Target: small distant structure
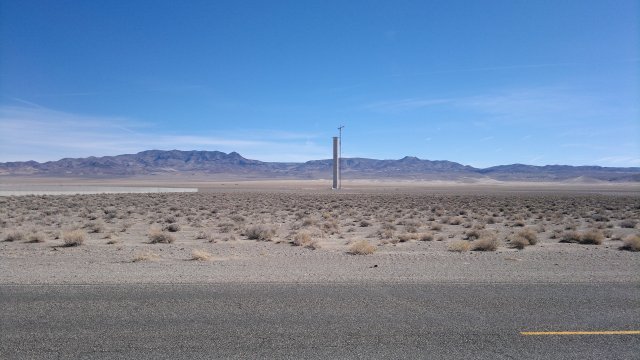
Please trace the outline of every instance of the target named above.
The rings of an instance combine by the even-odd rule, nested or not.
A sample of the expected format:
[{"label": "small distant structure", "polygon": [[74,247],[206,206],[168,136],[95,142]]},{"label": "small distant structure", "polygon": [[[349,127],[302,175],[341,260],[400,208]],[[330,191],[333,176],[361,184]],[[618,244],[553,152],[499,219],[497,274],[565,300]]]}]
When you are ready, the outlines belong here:
[{"label": "small distant structure", "polygon": [[333,137],[333,180],[332,189],[337,190],[341,189],[341,165],[340,167],[341,159],[341,137],[342,129],[345,127],[341,125],[338,129],[339,131],[339,137]]}]

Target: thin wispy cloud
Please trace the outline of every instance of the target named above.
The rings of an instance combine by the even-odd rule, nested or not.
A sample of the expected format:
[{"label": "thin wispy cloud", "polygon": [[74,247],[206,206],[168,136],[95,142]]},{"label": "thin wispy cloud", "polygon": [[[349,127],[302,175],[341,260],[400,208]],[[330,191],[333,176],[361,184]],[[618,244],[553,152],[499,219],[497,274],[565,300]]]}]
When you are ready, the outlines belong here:
[{"label": "thin wispy cloud", "polygon": [[26,105],[30,107],[35,108],[45,109],[46,108],[36,103],[22,99],[14,97],[9,96],[5,96],[9,99],[15,102],[22,103],[20,104]]},{"label": "thin wispy cloud", "polygon": [[560,147],[565,148],[588,149],[591,150],[605,150],[609,147],[597,145],[590,143],[565,143],[559,145]]},{"label": "thin wispy cloud", "polygon": [[565,89],[552,87],[542,88],[516,89],[499,91],[492,93],[461,98],[455,101],[455,106],[484,114],[492,115],[496,119],[507,119],[511,122],[516,121],[556,122],[587,117],[599,116],[605,114],[610,116],[620,115],[625,109],[618,108],[608,103],[608,99]]},{"label": "thin wispy cloud", "polygon": [[574,62],[558,62],[556,63],[521,64],[502,65],[466,68],[460,68],[422,72],[417,72],[409,74],[393,75],[395,77],[412,77],[424,75],[449,74],[454,73],[480,72],[491,71],[509,70],[526,69],[557,67],[562,67],[579,65],[582,63]]},{"label": "thin wispy cloud", "polygon": [[176,93],[194,91],[200,90],[208,88],[208,85],[198,84],[190,84],[186,85],[170,85],[156,86],[150,87],[147,91],[157,92]]},{"label": "thin wispy cloud", "polygon": [[[391,100],[386,100],[365,104],[364,109],[377,112],[403,112],[423,110],[436,105],[460,111],[467,111],[472,114],[483,115],[483,119],[507,119],[512,122],[517,121],[555,122],[590,117],[604,116],[615,119],[628,119],[638,114],[638,108],[632,104],[619,105],[615,97],[597,96],[586,93],[560,87],[537,87],[533,88],[520,88],[489,91],[484,94],[473,95],[450,98],[410,98]],[[473,121],[480,123],[477,119]]]},{"label": "thin wispy cloud", "polygon": [[105,93],[95,92],[61,92],[59,93],[50,93],[38,94],[34,94],[33,97],[38,98],[47,98],[68,97],[77,97],[96,96],[104,94]]},{"label": "thin wispy cloud", "polygon": [[636,58],[631,58],[627,59],[610,59],[606,61],[592,62],[577,61],[557,62],[541,63],[519,64],[503,64],[497,65],[462,68],[457,68],[420,72],[415,72],[408,74],[400,74],[390,75],[390,77],[412,77],[426,75],[448,74],[459,73],[488,72],[494,71],[513,70],[535,69],[542,68],[567,67],[586,66],[608,66],[615,64],[638,62],[640,59]]},{"label": "thin wispy cloud", "polygon": [[315,139],[322,135],[311,132],[299,132],[268,129],[239,129],[232,131],[228,131],[229,135],[233,134],[236,137],[240,137],[244,139],[257,139],[264,138],[275,139],[285,141],[305,141],[311,139]]},{"label": "thin wispy cloud", "polygon": [[389,112],[407,111],[419,109],[432,106],[450,103],[454,100],[450,99],[429,99],[409,98],[404,99],[383,101],[367,104],[363,106],[364,109],[376,111]]},{"label": "thin wispy cloud", "polygon": [[[385,79],[398,78],[407,78],[412,79],[417,77],[444,74],[455,74],[491,72],[502,71],[520,70],[569,67],[584,66],[598,67],[629,63],[640,62],[640,58],[631,58],[627,59],[612,59],[608,61],[594,62],[581,62],[577,61],[567,62],[536,63],[530,64],[507,64],[491,66],[487,66],[463,68],[455,68],[421,72],[417,72],[385,75],[378,78],[349,85],[344,85],[328,89],[328,91],[340,91],[370,86]],[[395,38],[396,32],[389,32],[393,38]],[[414,99],[406,99],[409,100],[416,100]]]},{"label": "thin wispy cloud", "polygon": [[[130,87],[119,89],[117,91],[82,91],[62,92],[40,93],[36,93],[30,96],[37,99],[45,99],[73,97],[108,96],[119,94],[162,93],[167,93],[171,94],[191,92],[204,90],[209,88],[209,86],[204,84],[168,85],[158,85],[136,84]],[[37,104],[13,97],[6,97],[9,99],[29,105],[39,106]]]},{"label": "thin wispy cloud", "polygon": [[267,130],[245,131],[235,137],[224,131],[213,134],[186,134],[162,132],[151,124],[124,117],[91,116],[68,113],[42,108],[31,107],[1,106],[0,111],[0,161],[23,161],[27,160],[48,161],[68,157],[115,155],[153,149],[161,149],[237,151],[246,157],[266,161],[302,161],[330,157],[327,151],[328,147],[318,145],[313,137],[308,134]]}]

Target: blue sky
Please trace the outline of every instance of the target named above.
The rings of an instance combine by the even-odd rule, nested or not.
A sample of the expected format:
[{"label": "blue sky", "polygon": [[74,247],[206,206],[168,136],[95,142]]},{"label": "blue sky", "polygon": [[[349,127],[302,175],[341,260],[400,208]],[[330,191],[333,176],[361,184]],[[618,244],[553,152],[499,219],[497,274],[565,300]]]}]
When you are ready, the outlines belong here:
[{"label": "blue sky", "polygon": [[268,161],[302,161],[331,157],[331,139],[344,124],[343,156],[393,159],[409,155],[432,160],[449,160],[480,167],[511,163],[622,166],[640,166],[640,28],[640,1],[529,1],[507,0],[483,1],[334,1],[37,1],[0,1],[0,161],[49,160],[72,157],[112,155],[157,149],[237,151],[246,157]]}]

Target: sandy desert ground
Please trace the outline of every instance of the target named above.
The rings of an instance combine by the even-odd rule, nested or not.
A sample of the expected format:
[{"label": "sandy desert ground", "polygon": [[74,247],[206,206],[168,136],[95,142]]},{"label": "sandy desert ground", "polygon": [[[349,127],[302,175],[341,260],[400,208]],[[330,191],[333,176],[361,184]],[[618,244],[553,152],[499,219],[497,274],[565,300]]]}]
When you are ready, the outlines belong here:
[{"label": "sandy desert ground", "polygon": [[[509,282],[623,282],[640,280],[640,229],[640,195],[636,185],[500,184],[465,184],[398,182],[345,182],[345,189],[338,192],[328,189],[325,181],[191,182],[169,185],[200,188],[198,193],[154,193],[3,196],[0,203],[0,283],[15,284],[291,282]],[[112,183],[96,181],[95,185],[141,186],[143,180]],[[160,181],[151,186],[167,186]]]}]

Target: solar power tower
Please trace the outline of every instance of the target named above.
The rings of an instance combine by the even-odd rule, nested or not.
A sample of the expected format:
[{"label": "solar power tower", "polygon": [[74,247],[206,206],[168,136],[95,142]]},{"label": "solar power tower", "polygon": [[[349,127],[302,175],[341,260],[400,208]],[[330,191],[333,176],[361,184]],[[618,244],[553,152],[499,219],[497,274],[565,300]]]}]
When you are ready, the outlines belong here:
[{"label": "solar power tower", "polygon": [[339,133],[339,137],[333,137],[333,181],[332,188],[337,190],[341,188],[341,148],[341,137],[342,129],[345,127],[343,126],[338,127]]}]

